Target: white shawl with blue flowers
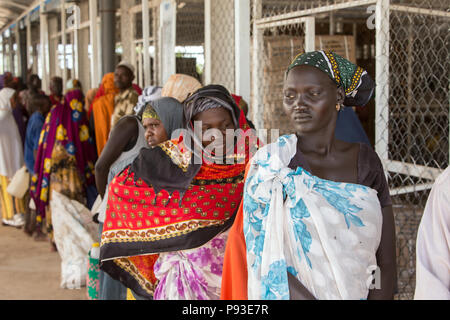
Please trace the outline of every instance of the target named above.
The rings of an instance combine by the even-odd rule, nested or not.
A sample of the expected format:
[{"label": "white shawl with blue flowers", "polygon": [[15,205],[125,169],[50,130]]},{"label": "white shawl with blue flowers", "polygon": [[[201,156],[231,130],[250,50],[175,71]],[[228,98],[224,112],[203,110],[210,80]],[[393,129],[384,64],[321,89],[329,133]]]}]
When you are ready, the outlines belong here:
[{"label": "white shawl with blue flowers", "polygon": [[278,141],[261,148],[253,157],[244,189],[244,233],[247,251],[248,279],[248,299],[289,299],[289,291],[287,272],[292,274],[318,299],[366,299],[373,279],[372,272],[376,270],[376,253],[381,237],[382,215],[376,191],[368,187],[356,184],[335,182],[318,178],[300,167],[295,171],[287,167],[296,152],[297,139],[295,135],[281,136]]}]

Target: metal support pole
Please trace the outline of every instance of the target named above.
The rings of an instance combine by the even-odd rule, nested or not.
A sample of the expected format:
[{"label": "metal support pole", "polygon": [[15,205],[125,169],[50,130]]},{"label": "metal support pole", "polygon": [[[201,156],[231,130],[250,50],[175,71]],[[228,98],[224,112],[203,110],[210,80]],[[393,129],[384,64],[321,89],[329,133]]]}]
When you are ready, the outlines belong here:
[{"label": "metal support pole", "polygon": [[144,77],[143,86],[145,87],[151,84],[151,75],[150,70],[151,72],[149,49],[150,26],[149,25],[150,22],[149,17],[149,9],[148,0],[142,0],[142,16],[143,38],[143,59],[144,73]]},{"label": "metal support pole", "polygon": [[7,40],[5,36],[5,33],[3,33],[2,38],[2,50],[3,54],[2,59],[3,68],[3,72],[10,71],[8,70],[7,59],[7,54],[8,54],[6,50],[6,44]]},{"label": "metal support pole", "polygon": [[[29,14],[26,18],[25,22],[26,24],[26,50],[27,68],[27,72],[26,72],[28,75],[28,70],[32,65],[32,51],[31,32],[31,26],[30,17]],[[26,82],[29,80],[26,78],[24,78],[24,81]]]},{"label": "metal support pole", "polygon": [[4,54],[3,49],[3,35],[0,35],[0,74],[3,74],[5,72],[3,64],[3,58]]},{"label": "metal support pole", "polygon": [[145,87],[144,82],[143,67],[142,69],[143,61],[143,54],[142,52],[143,48],[142,44],[139,44],[138,48],[139,50],[138,59],[138,64],[140,67],[138,70],[138,74],[137,76],[139,85],[143,87]]},{"label": "metal support pole", "polygon": [[334,35],[335,33],[335,24],[334,13],[335,12],[331,11],[329,17],[329,35]]},{"label": "metal support pole", "polygon": [[175,55],[176,35],[176,3],[172,0],[163,0],[160,5],[160,23],[159,27],[160,43],[160,55],[161,61],[160,66],[161,70],[160,75],[160,84],[165,84],[169,77],[176,72],[176,59]]},{"label": "metal support pole", "polygon": [[13,40],[12,38],[13,34],[13,30],[11,28],[9,31],[9,35],[8,39],[9,47],[8,57],[9,63],[9,69],[12,74],[15,74],[16,72],[14,64],[14,60],[13,56],[14,56]]},{"label": "metal support pole", "polygon": [[22,78],[25,82],[26,81],[27,71],[27,57],[26,34],[25,25],[22,21],[21,26],[22,28],[19,27],[18,33],[19,35],[19,39],[17,42],[19,46],[19,73],[18,73]]},{"label": "metal support pole", "polygon": [[17,47],[15,54],[16,54],[17,68],[15,71],[15,74],[19,76],[23,75],[22,74],[22,63],[21,59],[22,53],[21,41],[20,30],[20,26],[18,21],[14,29],[15,38],[15,42]]},{"label": "metal support pole", "polygon": [[263,30],[259,28],[258,29],[255,20],[262,18],[262,0],[254,0],[253,13],[253,37],[252,60],[253,71],[252,76],[252,101],[251,105],[252,113],[252,120],[255,125],[256,129],[260,129],[264,128],[264,120],[263,116],[264,112],[264,107],[262,103],[262,90],[264,83],[262,69],[260,65],[260,57],[263,53],[262,49],[263,41]]},{"label": "metal support pole", "polygon": [[375,149],[377,153],[382,160],[387,160],[389,155],[388,151],[389,137],[389,63],[389,34],[390,30],[389,19],[389,12],[390,0],[378,0],[376,4],[375,18],[376,28],[376,49],[375,66],[376,80],[376,91],[375,95],[376,99],[375,104]]},{"label": "metal support pole", "polygon": [[204,14],[205,18],[204,26],[205,28],[205,55],[204,78],[204,84],[207,85],[211,83],[211,60],[212,62],[211,55],[211,1],[213,0],[205,0]]},{"label": "metal support pole", "polygon": [[47,17],[45,14],[45,4],[42,0],[40,7],[40,46],[41,50],[40,55],[42,71],[41,77],[42,79],[42,91],[48,91],[49,82],[48,61],[47,56],[48,58],[48,30]]},{"label": "metal support pole", "polygon": [[99,67],[98,50],[99,50],[98,45],[97,22],[97,7],[98,3],[97,0],[89,0],[89,20],[90,24],[89,29],[90,35],[91,53],[92,55],[90,60],[91,64],[90,66],[91,72],[91,87],[97,87],[100,82],[99,70],[98,65]]},{"label": "metal support pole", "polygon": [[158,56],[160,39],[158,39],[158,31],[157,33],[159,22],[159,6],[157,5],[153,2],[152,5],[152,19],[153,23],[152,28],[153,49],[153,53],[152,72],[153,70],[152,79],[152,84],[155,85],[159,85],[158,82],[159,77],[158,74],[158,67],[160,59],[159,54]]},{"label": "metal support pole", "polygon": [[315,50],[315,18],[313,17],[306,17],[305,20],[305,52],[310,52]]},{"label": "metal support pole", "polygon": [[116,39],[115,35],[116,25],[116,20],[115,13],[116,15],[115,1],[107,0],[99,0],[100,7],[101,27],[101,33],[102,37],[101,41],[102,47],[102,74],[114,72],[116,64],[115,57]]},{"label": "metal support pole", "polygon": [[234,0],[235,14],[235,87],[235,93],[243,97],[245,101],[250,101],[250,27],[250,0]]},{"label": "metal support pole", "polygon": [[62,74],[63,84],[67,84],[67,66],[66,53],[67,45],[66,24],[67,22],[66,15],[65,0],[61,0],[61,36],[63,51],[63,65]]},{"label": "metal support pole", "polygon": [[[79,7],[74,4],[72,7],[72,11],[75,16],[75,23],[72,30],[73,34],[73,40],[72,44],[73,52],[74,65],[73,63],[74,69],[74,74],[71,78],[80,80],[80,43],[79,39],[80,21],[81,17],[80,16],[80,11]],[[65,82],[64,85],[65,87]]]}]

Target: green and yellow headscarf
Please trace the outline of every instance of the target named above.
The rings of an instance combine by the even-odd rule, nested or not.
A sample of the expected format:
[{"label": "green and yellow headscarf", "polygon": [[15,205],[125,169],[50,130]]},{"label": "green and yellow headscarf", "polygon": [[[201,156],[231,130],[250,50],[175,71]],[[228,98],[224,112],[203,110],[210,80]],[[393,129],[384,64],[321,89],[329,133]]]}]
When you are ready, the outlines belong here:
[{"label": "green and yellow headscarf", "polygon": [[147,103],[144,109],[142,116],[142,120],[149,118],[152,119],[161,120],[158,114],[150,103]]},{"label": "green and yellow headscarf", "polygon": [[296,56],[288,67],[286,75],[295,67],[303,65],[309,65],[317,68],[324,72],[335,82],[338,87],[342,86],[345,91],[346,97],[344,101],[344,105],[349,106],[364,106],[370,99],[373,93],[375,86],[376,85],[365,70],[333,52],[320,50],[300,54]]}]

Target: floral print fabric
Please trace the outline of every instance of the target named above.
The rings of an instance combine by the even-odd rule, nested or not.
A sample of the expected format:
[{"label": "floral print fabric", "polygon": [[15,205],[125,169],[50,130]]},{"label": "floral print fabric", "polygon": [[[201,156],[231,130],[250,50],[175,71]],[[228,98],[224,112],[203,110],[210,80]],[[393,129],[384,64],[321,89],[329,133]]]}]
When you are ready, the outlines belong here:
[{"label": "floral print fabric", "polygon": [[51,195],[51,190],[55,190],[64,194],[72,199],[85,203],[87,186],[95,184],[94,174],[96,157],[94,141],[89,135],[88,123],[83,108],[83,97],[80,90],[72,90],[66,94],[64,102],[53,106],[46,118],[45,122],[40,135],[39,144],[30,191],[37,208],[38,223],[45,217]]},{"label": "floral print fabric", "polygon": [[361,185],[324,180],[314,176],[300,167],[295,171],[287,167],[296,152],[297,139],[295,135],[281,136],[278,141],[259,150],[252,160],[244,189],[243,211],[244,217],[243,230],[246,243],[248,272],[248,299],[289,299],[288,271],[295,276],[317,299],[366,299],[372,279],[372,272],[376,267],[376,252],[380,241],[382,221],[381,208],[375,190]]},{"label": "floral print fabric", "polygon": [[154,273],[159,282],[155,290],[154,297],[155,300],[216,300],[220,298],[220,294],[223,262],[226,240],[229,232],[227,231],[216,236],[203,246],[193,249],[181,251],[161,253],[154,267]]}]

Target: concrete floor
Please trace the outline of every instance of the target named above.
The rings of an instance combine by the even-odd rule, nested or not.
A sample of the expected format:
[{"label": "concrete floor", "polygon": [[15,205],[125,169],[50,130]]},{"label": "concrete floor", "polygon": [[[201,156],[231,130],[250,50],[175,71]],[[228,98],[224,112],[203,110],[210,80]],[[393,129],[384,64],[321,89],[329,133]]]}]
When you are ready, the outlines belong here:
[{"label": "concrete floor", "polygon": [[76,289],[63,289],[59,287],[61,274],[61,259],[57,252],[51,251],[51,247],[49,241],[37,242],[23,232],[23,230],[11,227],[0,226],[0,300],[86,300],[86,288]]}]

